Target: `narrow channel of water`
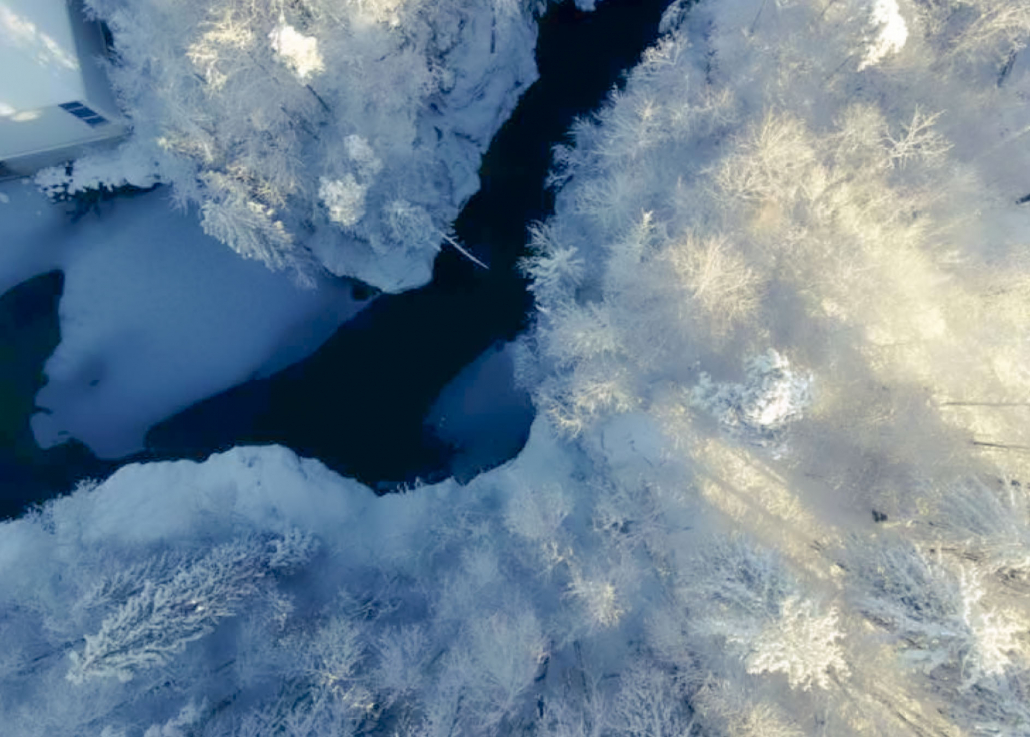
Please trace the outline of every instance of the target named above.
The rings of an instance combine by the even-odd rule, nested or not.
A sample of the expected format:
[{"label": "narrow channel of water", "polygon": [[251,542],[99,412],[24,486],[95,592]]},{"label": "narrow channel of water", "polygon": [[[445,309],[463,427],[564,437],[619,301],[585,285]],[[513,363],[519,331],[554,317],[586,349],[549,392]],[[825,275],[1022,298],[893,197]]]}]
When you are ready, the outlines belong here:
[{"label": "narrow channel of water", "polygon": [[527,225],[548,215],[552,208],[552,194],[544,188],[553,145],[563,140],[575,117],[597,108],[613,86],[657,37],[658,22],[668,0],[604,0],[593,13],[581,13],[570,3],[559,6],[542,19],[537,54],[540,79],[525,94],[514,113],[495,138],[481,165],[481,189],[469,202],[454,225],[459,239],[491,266],[486,272],[448,248],[436,260],[432,284],[397,296],[384,296],[338,331],[315,355],[267,379],[249,382],[199,404],[152,429],[147,442],[159,455],[200,457],[239,444],[279,443],[318,459],[337,470],[383,490],[399,482],[440,479],[448,474],[450,449],[423,429],[423,418],[444,384],[496,341],[513,339],[524,327],[532,303],[516,264],[524,252]]},{"label": "narrow channel of water", "polygon": [[[454,225],[459,239],[491,266],[486,272],[447,247],[437,258],[431,285],[399,295],[383,296],[343,327],[312,356],[267,378],[250,381],[193,406],[151,429],[147,452],[112,463],[97,461],[78,443],[43,452],[25,445],[29,405],[8,413],[12,439],[0,434],[0,472],[10,490],[0,501],[0,514],[10,516],[24,505],[70,489],[78,479],[108,475],[116,467],[134,461],[180,458],[203,458],[236,445],[279,443],[383,491],[419,479],[431,481],[448,476],[453,449],[424,430],[423,419],[443,386],[492,344],[514,338],[525,326],[532,304],[516,263],[524,253],[527,225],[550,214],[553,196],[543,188],[553,145],[563,140],[574,119],[597,108],[646,47],[655,41],[660,17],[669,0],[603,0],[594,13],[581,13],[569,2],[556,7],[541,20],[537,56],[540,78],[525,94],[514,113],[495,138],[481,165],[481,190],[471,199]],[[38,389],[42,365],[54,346],[30,346],[31,339],[10,334],[7,343],[32,352],[29,370],[10,393],[23,401]],[[61,278],[49,275],[11,298],[52,300],[34,319],[55,321]],[[55,330],[44,332],[56,346]]]}]

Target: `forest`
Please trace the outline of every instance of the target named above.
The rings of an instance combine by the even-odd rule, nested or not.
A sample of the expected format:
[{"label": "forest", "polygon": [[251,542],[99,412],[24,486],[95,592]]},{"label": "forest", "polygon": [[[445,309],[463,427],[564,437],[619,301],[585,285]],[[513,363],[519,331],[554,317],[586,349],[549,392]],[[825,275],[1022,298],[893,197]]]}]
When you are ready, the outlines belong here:
[{"label": "forest", "polygon": [[[664,14],[660,37],[596,112],[579,119],[552,157],[553,215],[530,226],[524,271],[535,303],[530,327],[515,344],[517,381],[531,393],[537,417],[519,456],[462,484],[452,479],[378,497],[363,485],[280,446],[239,447],[204,460],[132,464],[0,525],[0,715],[6,735],[309,737],[326,735],[612,737],[716,737],[1030,735],[1030,179],[1029,2],[1021,0],[675,0]],[[507,70],[518,83],[490,88],[493,71],[457,40],[484,17],[497,54],[545,9],[519,0],[282,0],[191,0],[185,2],[89,0],[109,22],[125,58],[115,83],[148,137],[162,179],[201,217],[204,229],[247,257],[302,275],[316,269],[362,277],[354,264],[439,249],[489,138],[533,72]],[[454,123],[439,139],[418,134],[430,98],[490,111],[473,146]],[[348,123],[322,126],[326,105]]]}]

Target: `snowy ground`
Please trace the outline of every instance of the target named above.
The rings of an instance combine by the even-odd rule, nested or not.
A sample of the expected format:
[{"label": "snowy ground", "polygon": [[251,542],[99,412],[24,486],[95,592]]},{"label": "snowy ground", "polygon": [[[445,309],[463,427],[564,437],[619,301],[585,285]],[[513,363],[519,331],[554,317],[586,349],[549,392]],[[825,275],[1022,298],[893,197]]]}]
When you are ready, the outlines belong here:
[{"label": "snowy ground", "polygon": [[41,410],[31,422],[39,445],[47,448],[70,437],[78,438],[102,458],[118,457],[139,450],[147,427],[182,408],[252,376],[278,369],[311,353],[364,303],[354,301],[346,281],[323,279],[314,290],[297,286],[287,275],[272,273],[257,262],[244,260],[201,232],[195,218],[171,210],[164,190],[102,204],[100,215],[90,214],[73,224],[64,205],[53,205],[31,185],[21,180],[0,184],[0,230],[6,234],[0,254],[0,293],[31,277],[56,268],[65,272],[65,288],[60,304],[61,342],[46,366],[48,382],[36,399]]}]

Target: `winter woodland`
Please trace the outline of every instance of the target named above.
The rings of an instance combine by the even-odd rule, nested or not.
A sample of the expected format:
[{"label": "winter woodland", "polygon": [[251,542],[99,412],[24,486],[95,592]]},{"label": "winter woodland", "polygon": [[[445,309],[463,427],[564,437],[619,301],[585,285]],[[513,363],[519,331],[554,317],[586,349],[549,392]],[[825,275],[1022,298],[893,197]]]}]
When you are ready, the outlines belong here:
[{"label": "winter woodland", "polygon": [[[555,214],[533,228],[526,270],[537,303],[533,326],[519,343],[519,374],[538,410],[529,443],[516,459],[463,485],[450,481],[384,497],[282,448],[238,448],[205,461],[133,465],[0,527],[0,710],[6,734],[122,737],[531,734],[551,737],[1030,735],[1030,313],[1030,179],[1029,3],[1022,0],[703,0],[669,7],[661,38],[597,114],[581,120],[554,155]],[[413,141],[425,118],[399,97],[358,105],[364,94],[390,95],[392,78],[431,92],[447,71],[423,64],[468,25],[434,26],[458,3],[351,2],[345,17],[320,2],[260,4],[261,23],[240,25],[233,3],[138,4],[169,15],[169,37],[145,37],[132,5],[94,0],[141,43],[163,45],[206,23],[181,65],[201,64],[199,76],[166,71],[185,109],[217,83],[233,88],[211,128],[188,130],[191,113],[164,109],[125,74],[119,87],[167,140],[161,171],[231,245],[275,264],[295,256],[286,238],[306,217],[337,225],[374,254],[391,248],[404,228],[443,234],[461,198]],[[382,26],[383,66],[342,40],[358,20]],[[355,89],[319,81],[320,67],[363,63],[375,70]],[[323,146],[348,153],[309,181],[290,162],[318,160]],[[320,99],[344,115],[349,127],[319,126]],[[522,5],[494,2],[490,14],[528,23]],[[256,118],[274,117],[270,139],[253,135]],[[332,269],[334,262],[314,239],[309,251]]]},{"label": "winter woodland", "polygon": [[355,277],[386,291],[401,291],[429,282],[433,260],[462,205],[478,188],[478,160],[524,90],[535,80],[535,18],[548,0],[357,0],[341,3],[324,0],[188,0],[171,4],[160,1],[86,0],[87,11],[106,22],[116,40],[116,57],[108,67],[117,95],[135,130],[130,141],[117,152],[81,159],[69,176],[62,168],[43,173],[38,181],[58,194],[102,183],[146,185],[164,181],[178,206],[196,211],[204,231],[243,255],[311,282],[318,270]]}]

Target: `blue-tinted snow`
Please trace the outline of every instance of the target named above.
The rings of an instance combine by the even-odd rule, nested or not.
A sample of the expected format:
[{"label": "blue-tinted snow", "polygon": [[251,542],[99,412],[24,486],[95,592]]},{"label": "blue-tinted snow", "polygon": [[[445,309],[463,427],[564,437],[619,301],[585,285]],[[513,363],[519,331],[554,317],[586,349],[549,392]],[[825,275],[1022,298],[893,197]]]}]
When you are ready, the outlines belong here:
[{"label": "blue-tinted snow", "polygon": [[0,256],[0,292],[39,273],[58,268],[65,273],[64,293],[60,302],[61,342],[46,366],[48,382],[36,399],[41,410],[31,422],[38,443],[46,448],[74,436],[102,457],[121,457],[141,448],[144,433],[151,424],[199,400],[249,378],[306,356],[361,308],[345,282],[327,279],[309,290],[255,262],[246,261],[202,233],[194,217],[173,211],[161,190],[104,204],[100,212],[72,222],[62,205],[51,204],[33,188],[17,181],[0,185],[7,202],[0,204],[0,232],[6,233]]}]

